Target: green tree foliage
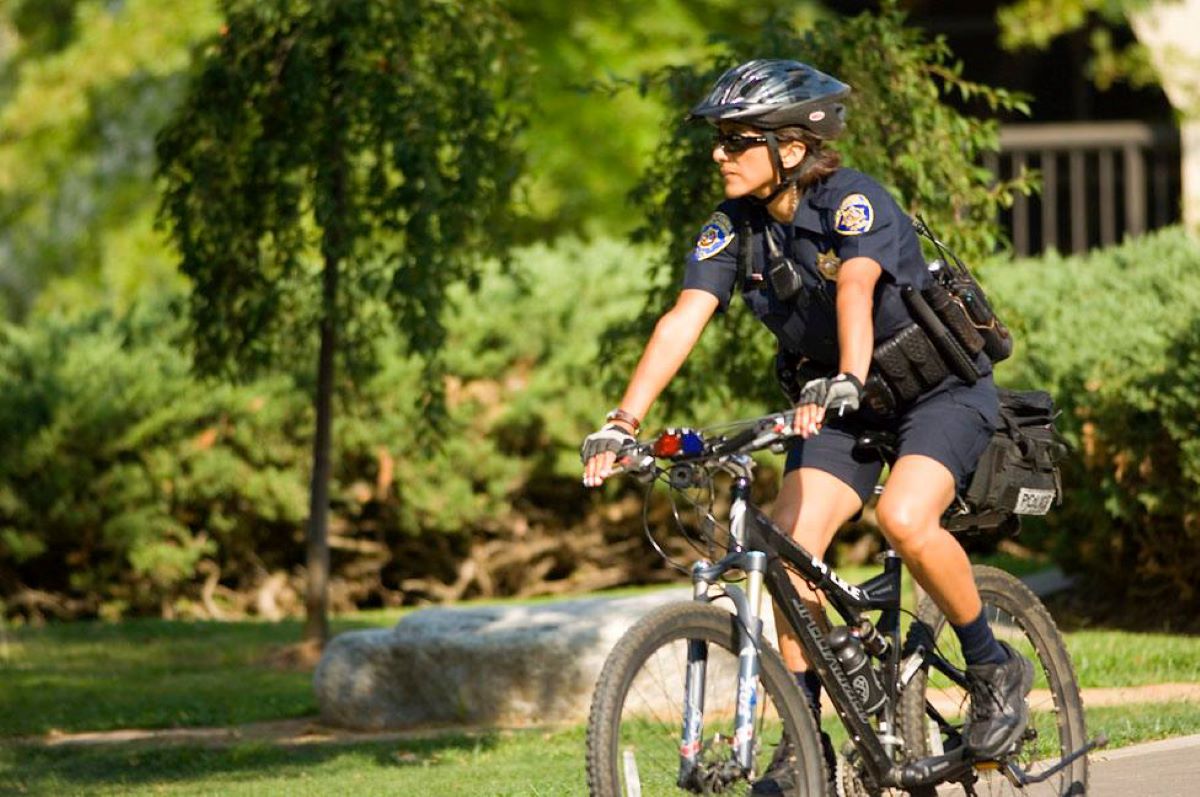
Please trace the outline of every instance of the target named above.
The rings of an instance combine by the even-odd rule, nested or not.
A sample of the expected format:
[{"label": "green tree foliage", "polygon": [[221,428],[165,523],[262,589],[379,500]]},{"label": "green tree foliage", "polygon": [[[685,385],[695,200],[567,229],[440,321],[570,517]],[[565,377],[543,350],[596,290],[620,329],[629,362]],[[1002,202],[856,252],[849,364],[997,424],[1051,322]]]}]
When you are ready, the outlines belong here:
[{"label": "green tree foliage", "polygon": [[[182,284],[165,235],[152,224],[158,196],[153,177],[152,139],[184,96],[189,52],[212,36],[221,23],[217,0],[124,0],[16,0],[0,4],[0,114],[6,134],[0,149],[0,316],[20,318],[33,309],[52,312],[112,304],[121,308],[157,291],[177,289]],[[547,240],[572,232],[624,234],[637,223],[626,197],[649,161],[666,107],[659,96],[638,91],[638,75],[670,63],[693,62],[707,54],[714,30],[758,30],[772,13],[785,13],[797,24],[810,22],[823,12],[815,0],[748,4],[727,0],[661,0],[580,5],[546,0],[505,0],[535,71],[528,97],[529,125],[516,136],[530,163],[515,189],[525,206],[521,215],[522,241]],[[37,113],[37,125],[23,122]]]},{"label": "green tree foliage", "polygon": [[197,358],[207,370],[275,363],[323,312],[319,269],[330,259],[343,263],[338,313],[360,323],[345,333],[346,342],[363,343],[392,321],[379,311],[386,302],[420,353],[434,352],[442,343],[440,311],[448,284],[473,277],[482,256],[504,252],[506,203],[520,164],[511,142],[519,124],[515,104],[522,73],[515,51],[514,32],[494,3],[386,2],[372,0],[257,3],[229,0],[222,35],[203,49],[189,95],[158,139],[159,170],[167,185],[162,210],[180,251],[182,271],[194,282],[190,313],[199,332]]},{"label": "green tree foliage", "polygon": [[[1193,617],[1200,606],[1200,444],[1197,439],[1200,398],[1200,276],[1196,269],[1200,248],[1179,229],[1169,229],[1091,255],[993,264],[984,272],[991,294],[1018,340],[1013,362],[1000,365],[996,374],[1001,383],[1048,389],[1064,412],[1060,419],[1074,451],[1065,471],[1067,494],[1064,506],[1049,515],[1039,543],[1050,548],[1065,565],[1084,572],[1104,588],[1106,599],[1116,602],[1157,604]],[[1039,542],[1038,531],[1031,529],[1023,537]]]},{"label": "green tree foliage", "polygon": [[180,73],[187,67],[190,46],[197,38],[215,32],[219,21],[209,0],[102,2],[98,0],[24,0],[0,6],[0,231],[0,315],[21,318],[37,304],[50,311],[112,303],[123,307],[142,295],[181,284],[173,264],[152,225],[157,199],[152,184],[154,134],[181,95]]},{"label": "green tree foliage", "polygon": [[1092,53],[1092,59],[1088,67],[1091,78],[1101,90],[1108,88],[1117,81],[1126,81],[1136,87],[1158,84],[1158,79],[1144,46],[1136,41],[1120,47],[1114,42],[1113,32],[1128,29],[1127,13],[1149,6],[1152,0],[1017,0],[997,10],[1001,45],[1010,51],[1025,48],[1046,49],[1058,38],[1085,30]]},{"label": "green tree foliage", "polygon": [[822,11],[816,0],[764,0],[752,4],[731,0],[619,0],[602,3],[548,2],[544,0],[511,0],[507,4],[520,25],[536,65],[532,94],[534,109],[526,135],[530,166],[526,185],[532,234],[545,238],[602,225],[608,233],[625,234],[637,224],[625,198],[649,162],[664,113],[675,112],[657,96],[639,91],[639,76],[674,63],[693,63],[702,59],[710,49],[710,38],[718,31],[756,30],[779,14],[798,24],[813,21]]},{"label": "green tree foliage", "polygon": [[[650,82],[665,91],[673,113],[650,170],[635,195],[647,222],[638,232],[639,239],[659,243],[664,255],[654,264],[645,313],[636,324],[614,330],[613,340],[625,343],[623,366],[648,332],[648,325],[671,301],[698,228],[722,197],[719,176],[711,161],[712,130],[708,125],[683,121],[686,112],[726,68],[754,57],[799,58],[849,83],[855,91],[849,102],[847,134],[836,144],[846,163],[880,179],[910,212],[921,215],[964,257],[975,258],[1002,245],[996,214],[1016,190],[1031,190],[1029,176],[998,184],[981,162],[984,153],[998,150],[998,124],[958,112],[942,99],[951,92],[990,108],[1027,110],[1021,97],[961,79],[959,65],[942,39],[930,40],[919,30],[905,25],[905,16],[891,1],[877,14],[865,14],[803,31],[782,23],[764,26],[755,40],[729,40],[727,52],[707,68],[674,67],[650,77]],[[693,357],[666,397],[670,402],[690,402],[716,389],[778,402],[772,379],[766,378],[768,337],[747,313],[734,311]]]},{"label": "green tree foliage", "polygon": [[[10,612],[142,613],[213,616],[205,604],[206,584],[217,611],[255,611],[254,593],[280,572],[299,585],[309,452],[303,442],[313,414],[288,377],[266,377],[237,386],[201,379],[188,369],[187,326],[180,302],[116,317],[109,312],[68,321],[42,317],[0,333],[0,422],[8,433],[0,438],[0,596]],[[595,524],[588,513],[614,504],[578,487],[578,441],[612,399],[595,377],[598,335],[606,326],[637,311],[643,274],[628,266],[650,255],[644,246],[565,243],[517,251],[511,275],[490,264],[476,293],[454,286],[446,356],[448,422],[438,451],[426,451],[417,437],[423,416],[408,398],[420,387],[422,364],[396,335],[385,340],[381,366],[339,410],[331,499],[333,593],[340,608],[434,597],[407,585],[414,579],[456,580],[455,566],[472,540],[513,539],[513,528],[550,529],[547,557],[559,556],[558,578],[581,564],[565,550],[574,534]],[[1195,244],[1173,229],[1084,257],[990,262],[980,273],[1019,343],[1014,357],[996,370],[1000,384],[1051,390],[1073,451],[1066,468],[1067,501],[1040,526],[1029,522],[1019,539],[1103,583],[1115,600],[1150,601],[1194,614],[1200,453],[1196,440],[1200,297]],[[748,396],[732,407],[712,392],[674,417],[656,417],[652,424],[718,422],[762,410]],[[627,549],[643,558],[644,544],[635,538]]]},{"label": "green tree foliage", "polygon": [[226,0],[221,36],[203,50],[187,98],[158,138],[159,172],[166,184],[162,210],[181,255],[181,268],[194,284],[189,308],[202,369],[257,368],[293,353],[316,325],[319,329],[315,395],[315,435],[308,545],[309,587],[306,639],[323,640],[327,635],[327,521],[335,357],[340,349],[355,367],[373,363],[372,339],[390,322],[400,324],[412,348],[429,362],[428,390],[438,391],[436,356],[445,341],[442,313],[449,284],[477,279],[480,252],[505,252],[505,212],[520,163],[512,141],[520,122],[516,109],[523,71],[512,27],[495,2],[410,2],[400,5],[382,0]]}]

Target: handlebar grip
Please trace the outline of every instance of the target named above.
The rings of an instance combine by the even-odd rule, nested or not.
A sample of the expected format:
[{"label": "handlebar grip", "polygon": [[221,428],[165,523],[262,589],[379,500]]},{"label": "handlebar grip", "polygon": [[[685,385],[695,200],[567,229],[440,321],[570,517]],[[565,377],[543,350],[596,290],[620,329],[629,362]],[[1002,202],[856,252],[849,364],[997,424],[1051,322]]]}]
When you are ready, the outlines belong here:
[{"label": "handlebar grip", "polygon": [[[717,443],[712,446],[712,454],[721,455],[735,451],[760,440],[767,431],[782,425],[783,431],[778,437],[786,437],[790,435],[795,413],[795,410],[765,417],[731,438]],[[762,441],[764,445],[756,446],[756,450],[776,441],[768,438]]]}]

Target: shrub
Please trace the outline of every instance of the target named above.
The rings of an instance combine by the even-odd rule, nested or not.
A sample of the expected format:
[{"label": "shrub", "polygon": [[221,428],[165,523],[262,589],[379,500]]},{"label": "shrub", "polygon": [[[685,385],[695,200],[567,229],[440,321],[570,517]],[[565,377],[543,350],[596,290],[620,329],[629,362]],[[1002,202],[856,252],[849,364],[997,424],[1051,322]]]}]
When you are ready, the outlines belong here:
[{"label": "shrub", "polygon": [[[271,590],[275,610],[288,611],[302,580],[312,421],[306,381],[283,376],[237,385],[194,376],[178,304],[165,303],[121,318],[106,311],[70,319],[36,317],[25,327],[0,327],[0,495],[0,596],[10,611],[29,614],[195,613],[209,615],[260,609],[258,592]],[[457,580],[456,569],[474,541],[529,526],[531,516],[552,535],[582,520],[597,499],[578,486],[578,444],[613,401],[597,387],[594,370],[599,333],[613,318],[636,312],[643,254],[629,245],[599,240],[522,251],[511,274],[489,266],[478,293],[454,286],[446,354],[449,421],[437,446],[429,446],[419,405],[421,366],[398,336],[379,342],[381,368],[340,411],[336,425],[331,527],[335,606],[404,601],[430,595],[413,589]],[[572,572],[571,551],[555,550],[557,576]]]},{"label": "shrub", "polygon": [[240,387],[199,382],[190,374],[179,336],[183,328],[169,307],[120,319],[101,313],[73,320],[44,319],[26,328],[7,327],[0,335],[0,424],[6,430],[0,452],[0,595],[35,615],[45,610],[61,614],[155,610],[169,612],[205,559],[230,582],[282,564],[274,541],[290,535],[304,515],[303,448],[297,442],[305,404],[282,379]]},{"label": "shrub", "polygon": [[1193,615],[1200,606],[1200,496],[1200,393],[1200,247],[1179,229],[1169,229],[1083,256],[1064,258],[1055,255],[1012,263],[992,263],[982,271],[991,293],[1016,335],[1017,349],[1012,362],[1000,365],[996,375],[1002,383],[1050,389],[1063,412],[1060,424],[1074,449],[1065,471],[1066,503],[1048,517],[1045,529],[1031,529],[1031,536],[1052,550],[1062,563],[1079,569],[1104,585],[1104,595],[1123,601],[1152,601]]}]

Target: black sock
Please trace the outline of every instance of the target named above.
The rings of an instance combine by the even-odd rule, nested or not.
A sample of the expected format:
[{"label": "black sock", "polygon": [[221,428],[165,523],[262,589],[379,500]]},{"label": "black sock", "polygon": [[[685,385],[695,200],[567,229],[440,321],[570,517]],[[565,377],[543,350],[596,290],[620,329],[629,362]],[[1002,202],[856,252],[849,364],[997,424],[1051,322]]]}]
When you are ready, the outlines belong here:
[{"label": "black sock", "polygon": [[995,638],[982,610],[976,619],[962,626],[950,624],[960,642],[966,665],[987,664],[998,664],[1008,660],[1008,654]]},{"label": "black sock", "polygon": [[818,722],[818,728],[820,723],[820,714],[821,682],[815,671],[807,670],[805,671],[797,671],[793,673],[797,683],[808,702]]}]

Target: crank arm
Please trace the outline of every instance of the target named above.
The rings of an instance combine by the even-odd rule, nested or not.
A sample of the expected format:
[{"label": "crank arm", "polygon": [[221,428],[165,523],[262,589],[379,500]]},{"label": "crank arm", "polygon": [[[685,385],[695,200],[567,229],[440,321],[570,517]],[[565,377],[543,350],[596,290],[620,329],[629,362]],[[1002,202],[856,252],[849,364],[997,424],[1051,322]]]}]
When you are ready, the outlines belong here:
[{"label": "crank arm", "polygon": [[965,753],[964,749],[960,747],[942,755],[926,757],[902,766],[895,767],[891,772],[887,773],[885,786],[897,786],[907,789],[955,780],[972,769],[972,761]]}]

